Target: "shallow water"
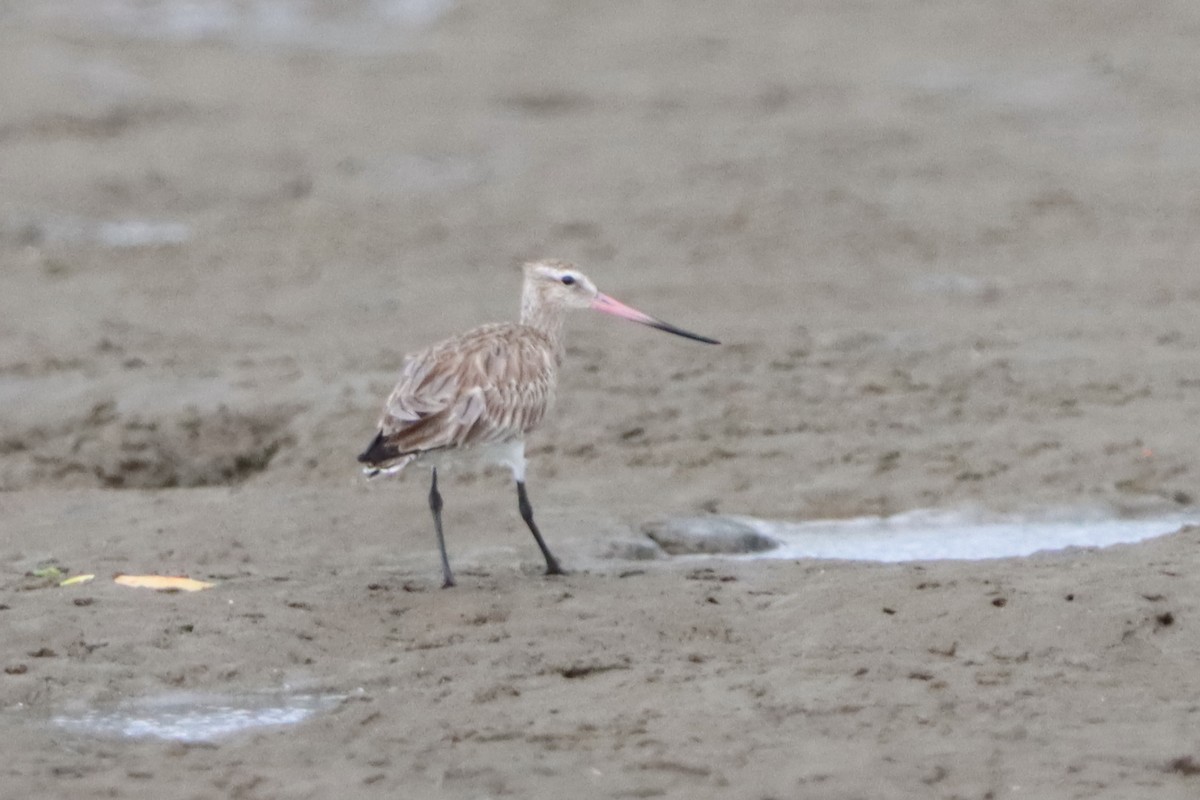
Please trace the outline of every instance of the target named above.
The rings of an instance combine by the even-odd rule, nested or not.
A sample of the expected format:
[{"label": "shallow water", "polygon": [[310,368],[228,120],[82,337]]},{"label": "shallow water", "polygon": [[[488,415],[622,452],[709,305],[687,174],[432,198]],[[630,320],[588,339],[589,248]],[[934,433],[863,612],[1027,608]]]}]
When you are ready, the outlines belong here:
[{"label": "shallow water", "polygon": [[177,221],[134,218],[113,220],[94,220],[63,214],[50,214],[37,217],[11,218],[0,223],[0,232],[15,233],[16,237],[31,244],[69,244],[97,245],[120,249],[184,245],[191,239],[193,233],[190,225]]},{"label": "shallow water", "polygon": [[397,51],[409,46],[406,34],[432,25],[454,7],[454,0],[342,0],[338,3],[319,0],[102,0],[20,0],[10,13],[60,26],[99,27],[128,37],[173,42],[214,41],[246,47],[271,47],[371,53]]},{"label": "shallow water", "polygon": [[337,706],[345,696],[330,694],[249,694],[244,695],[196,694],[174,694],[130,701],[111,708],[93,708],[74,713],[58,713],[50,719],[53,725],[75,733],[121,738],[151,738],[183,742],[205,742],[264,727],[294,725]]},{"label": "shallow water", "polygon": [[950,559],[971,560],[1016,557],[1073,547],[1105,547],[1117,544],[1133,543],[1176,532],[1185,525],[1200,523],[1198,512],[1137,519],[1120,519],[1097,512],[1065,512],[1047,516],[998,517],[969,512],[953,512],[921,510],[887,517],[866,517],[841,520],[820,520],[796,523],[737,517],[759,531],[780,541],[780,547],[746,557],[784,559],[834,559],[894,562]]}]

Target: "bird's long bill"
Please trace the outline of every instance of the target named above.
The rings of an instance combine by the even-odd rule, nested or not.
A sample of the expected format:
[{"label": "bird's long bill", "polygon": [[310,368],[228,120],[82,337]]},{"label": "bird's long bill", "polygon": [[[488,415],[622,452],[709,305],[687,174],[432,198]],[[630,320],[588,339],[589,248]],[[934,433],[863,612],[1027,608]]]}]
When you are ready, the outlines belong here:
[{"label": "bird's long bill", "polygon": [[709,344],[721,344],[716,340],[690,332],[652,317],[628,306],[604,294],[597,294],[590,307],[595,310],[639,323],[686,338]]}]

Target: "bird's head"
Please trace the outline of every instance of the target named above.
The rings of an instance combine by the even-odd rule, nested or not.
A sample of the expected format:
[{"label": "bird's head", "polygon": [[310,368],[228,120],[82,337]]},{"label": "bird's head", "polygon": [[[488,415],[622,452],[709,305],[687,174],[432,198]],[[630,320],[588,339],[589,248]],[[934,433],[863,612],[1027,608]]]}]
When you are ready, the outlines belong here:
[{"label": "bird's head", "polygon": [[534,291],[541,303],[562,308],[589,308],[600,294],[593,282],[569,262],[561,260],[542,260],[524,265],[526,284]]},{"label": "bird's head", "polygon": [[588,308],[642,324],[700,342],[718,344],[716,340],[687,331],[643,313],[599,292],[594,283],[571,263],[559,260],[544,260],[525,264],[525,288],[523,294],[522,320],[544,319],[548,313],[560,325],[562,309]]}]

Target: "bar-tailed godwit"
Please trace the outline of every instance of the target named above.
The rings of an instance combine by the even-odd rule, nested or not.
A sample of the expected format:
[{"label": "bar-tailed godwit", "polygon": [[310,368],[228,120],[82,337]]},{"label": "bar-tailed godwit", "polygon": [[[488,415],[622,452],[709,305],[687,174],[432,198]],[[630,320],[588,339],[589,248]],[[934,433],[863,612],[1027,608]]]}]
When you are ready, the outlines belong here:
[{"label": "bar-tailed godwit", "polygon": [[437,467],[470,456],[480,461],[509,467],[516,483],[519,512],[532,533],[546,561],[547,574],[563,574],[534,521],[525,483],[524,436],[542,423],[554,400],[558,368],[564,355],[563,324],[567,309],[590,308],[701,342],[718,345],[715,340],[680,329],[627,306],[599,292],[591,280],[566,261],[546,260],[525,264],[520,322],[484,325],[406,356],[398,383],[386,401],[376,437],[358,458],[369,476],[394,473],[417,461],[433,467],[429,500],[440,553],[445,588],[455,585],[443,537],[441,513],[443,504],[437,483]]}]

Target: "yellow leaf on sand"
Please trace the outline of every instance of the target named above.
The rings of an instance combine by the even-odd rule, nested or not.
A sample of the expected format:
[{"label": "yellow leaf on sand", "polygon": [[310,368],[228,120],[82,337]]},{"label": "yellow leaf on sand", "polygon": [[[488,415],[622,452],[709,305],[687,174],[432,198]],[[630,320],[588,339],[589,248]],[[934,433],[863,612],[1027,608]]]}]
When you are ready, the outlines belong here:
[{"label": "yellow leaf on sand", "polygon": [[113,580],[118,584],[126,586],[167,591],[197,591],[210,588],[215,584],[185,577],[175,576],[143,575],[118,575]]},{"label": "yellow leaf on sand", "polygon": [[84,584],[90,582],[95,578],[95,574],[80,574],[60,581],[59,586],[65,587]]}]

